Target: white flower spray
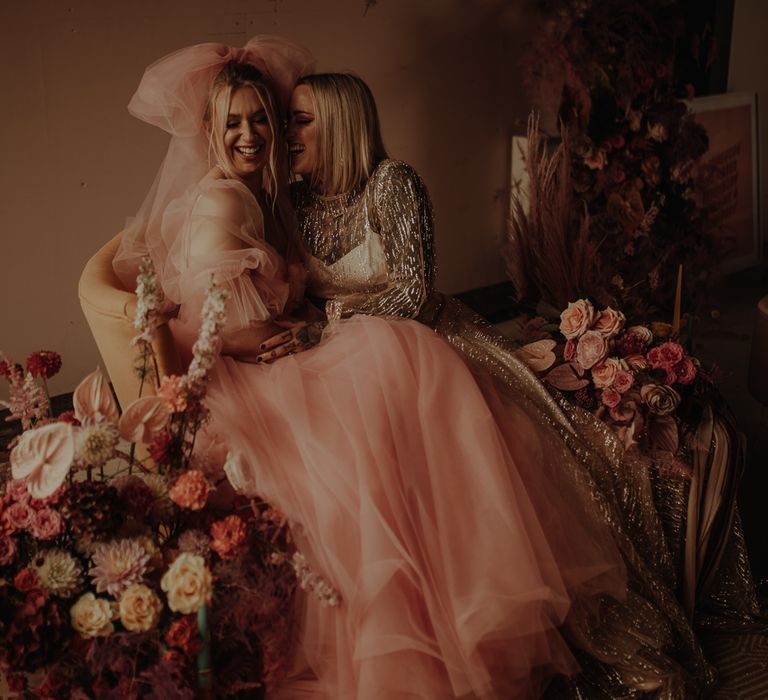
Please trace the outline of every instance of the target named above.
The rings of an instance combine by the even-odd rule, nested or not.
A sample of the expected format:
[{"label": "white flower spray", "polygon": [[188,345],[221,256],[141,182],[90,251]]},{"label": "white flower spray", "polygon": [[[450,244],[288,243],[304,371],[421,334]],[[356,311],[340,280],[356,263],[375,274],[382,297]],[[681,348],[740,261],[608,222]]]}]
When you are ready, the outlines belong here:
[{"label": "white flower spray", "polygon": [[295,552],[292,557],[291,564],[296,574],[299,586],[304,590],[314,594],[322,605],[330,607],[336,607],[340,605],[341,601],[341,596],[338,590],[333,587],[330,583],[319,574],[311,569],[304,556],[299,552]]},{"label": "white flower spray", "polygon": [[135,366],[137,372],[141,378],[140,397],[146,378],[152,374],[157,382],[159,381],[157,363],[152,344],[155,329],[158,324],[160,315],[160,309],[163,299],[162,291],[158,284],[157,275],[150,257],[146,257],[141,261],[136,286],[137,305],[133,324],[138,332],[131,341],[133,345],[139,345],[140,353]]},{"label": "white flower spray", "polygon": [[185,469],[190,467],[197,432],[208,418],[208,411],[203,402],[211,369],[215,363],[221,347],[220,333],[226,319],[226,303],[230,293],[218,286],[212,274],[209,282],[201,313],[201,327],[192,351],[193,357],[187,372],[180,380],[181,391],[185,394],[187,409],[179,417],[179,422],[176,427],[181,440],[182,452],[182,465]]}]

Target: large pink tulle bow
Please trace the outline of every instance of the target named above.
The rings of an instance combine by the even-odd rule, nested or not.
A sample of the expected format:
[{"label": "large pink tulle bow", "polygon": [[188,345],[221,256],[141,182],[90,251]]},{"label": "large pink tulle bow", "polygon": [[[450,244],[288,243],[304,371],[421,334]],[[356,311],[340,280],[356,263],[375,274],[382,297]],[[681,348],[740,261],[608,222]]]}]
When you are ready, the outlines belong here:
[{"label": "large pink tulle bow", "polygon": [[273,87],[281,107],[285,110],[293,87],[299,77],[313,71],[315,62],[311,53],[303,47],[281,37],[261,35],[252,38],[241,49],[217,43],[203,43],[181,49],[155,62],[147,68],[137,91],[129,103],[128,109],[136,117],[161,128],[176,136],[189,137],[198,134],[202,128],[203,116],[210,88],[216,74],[229,61],[237,61],[251,64],[266,76]]}]

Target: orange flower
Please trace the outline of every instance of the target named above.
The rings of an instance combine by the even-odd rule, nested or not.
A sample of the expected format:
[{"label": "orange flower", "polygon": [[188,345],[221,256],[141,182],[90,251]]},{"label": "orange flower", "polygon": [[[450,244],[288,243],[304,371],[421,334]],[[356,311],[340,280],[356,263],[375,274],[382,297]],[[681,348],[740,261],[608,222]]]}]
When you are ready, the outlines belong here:
[{"label": "orange flower", "polygon": [[169,498],[180,507],[192,510],[199,510],[204,507],[211,489],[211,485],[200,470],[190,470],[181,474],[171,488],[168,493]]},{"label": "orange flower", "polygon": [[211,526],[211,539],[210,548],[218,554],[223,559],[231,559],[238,555],[247,536],[247,528],[243,520],[238,515],[230,515],[223,519],[215,522]]}]

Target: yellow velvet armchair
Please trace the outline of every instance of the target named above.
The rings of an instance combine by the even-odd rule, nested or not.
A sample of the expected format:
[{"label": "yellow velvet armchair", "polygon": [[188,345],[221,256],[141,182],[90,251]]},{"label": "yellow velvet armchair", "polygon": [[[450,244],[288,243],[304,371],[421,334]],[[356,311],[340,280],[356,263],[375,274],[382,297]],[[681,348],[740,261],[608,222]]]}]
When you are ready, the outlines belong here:
[{"label": "yellow velvet armchair", "polygon": [[[134,369],[137,352],[130,342],[136,333],[133,323],[137,302],[135,294],[125,289],[113,271],[112,261],[120,244],[122,234],[118,234],[101,248],[86,264],[79,281],[78,290],[81,306],[122,410],[139,396],[140,381]],[[181,365],[167,322],[168,318],[164,317],[156,329],[153,344],[160,377],[170,374],[182,374]],[[155,393],[154,381],[144,383],[142,396]]]}]

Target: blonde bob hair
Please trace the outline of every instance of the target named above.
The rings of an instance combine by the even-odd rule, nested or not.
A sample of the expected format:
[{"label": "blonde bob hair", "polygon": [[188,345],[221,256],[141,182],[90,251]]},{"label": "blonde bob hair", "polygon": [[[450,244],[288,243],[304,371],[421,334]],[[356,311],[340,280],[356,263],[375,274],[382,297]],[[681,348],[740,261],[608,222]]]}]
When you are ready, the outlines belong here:
[{"label": "blonde bob hair", "polygon": [[266,194],[268,202],[273,205],[277,198],[279,186],[281,182],[278,150],[282,142],[281,123],[277,109],[277,103],[272,88],[260,71],[251,64],[229,61],[214,78],[209,95],[204,121],[208,129],[208,145],[209,159],[216,162],[228,178],[238,178],[232,168],[232,164],[224,145],[224,135],[233,93],[239,88],[250,87],[255,91],[264,108],[272,138],[262,180],[262,187]]},{"label": "blonde bob hair", "polygon": [[317,134],[317,165],[311,177],[310,186],[329,195],[344,193],[355,189],[366,182],[377,165],[388,157],[381,134],[379,118],[374,98],[369,88],[363,80],[351,73],[322,73],[303,77],[297,83],[309,86],[314,99]]}]

